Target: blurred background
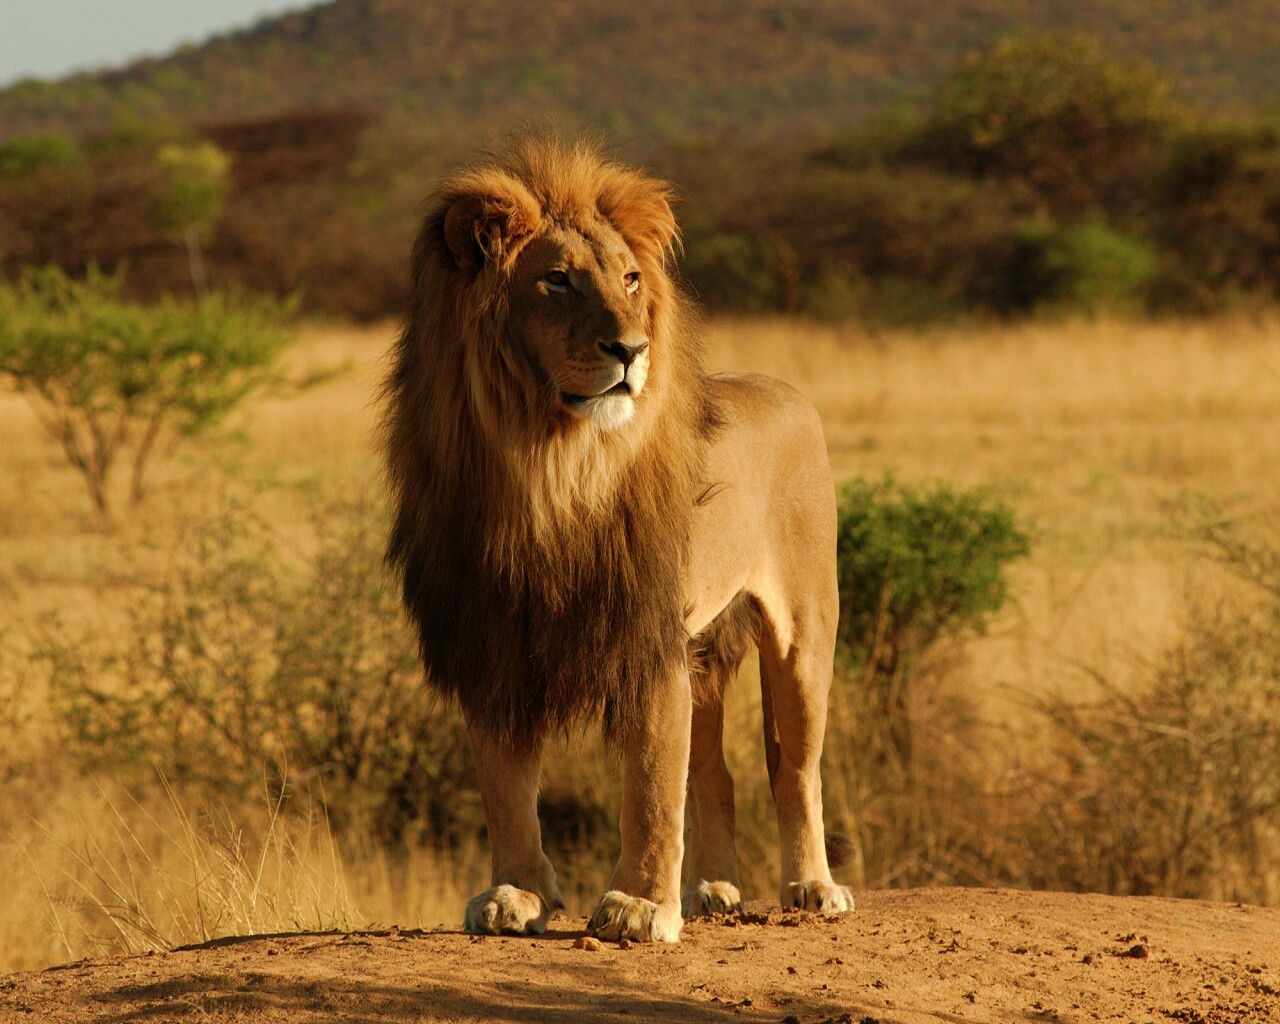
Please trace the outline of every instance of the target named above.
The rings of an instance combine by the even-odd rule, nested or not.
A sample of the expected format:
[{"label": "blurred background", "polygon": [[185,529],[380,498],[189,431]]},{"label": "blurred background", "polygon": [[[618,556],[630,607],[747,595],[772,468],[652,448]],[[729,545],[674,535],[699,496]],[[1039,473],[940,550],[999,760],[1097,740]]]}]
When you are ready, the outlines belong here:
[{"label": "blurred background", "polygon": [[[12,883],[0,926],[0,969],[36,966],[102,951],[167,947],[232,932],[458,921],[464,899],[488,883],[484,827],[455,713],[430,701],[380,560],[385,519],[377,451],[378,385],[407,289],[408,250],[428,194],[444,173],[524,125],[590,135],[677,185],[686,283],[707,311],[712,368],[758,370],[788,379],[819,406],[840,491],[842,627],[825,766],[828,823],[855,840],[854,885],[994,884],[1272,902],[1280,900],[1280,322],[1280,24],[1270,0],[1054,3],[1020,0],[551,2],[342,0],[318,5],[10,2],[0,46],[0,733],[0,859]],[[616,766],[590,734],[591,757],[551,757],[541,814],[572,910],[584,913],[607,880],[616,847]],[[738,785],[740,850],[748,898],[771,897],[778,863],[751,666],[734,689],[725,742]]]}]

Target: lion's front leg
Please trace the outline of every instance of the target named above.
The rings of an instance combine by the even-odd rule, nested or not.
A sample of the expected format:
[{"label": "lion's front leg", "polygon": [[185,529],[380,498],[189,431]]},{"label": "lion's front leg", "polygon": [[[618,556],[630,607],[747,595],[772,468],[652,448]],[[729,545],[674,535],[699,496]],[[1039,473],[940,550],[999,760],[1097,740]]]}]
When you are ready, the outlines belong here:
[{"label": "lion's front leg", "polygon": [[541,745],[528,750],[515,749],[499,742],[473,724],[470,731],[491,848],[493,885],[467,902],[464,923],[465,931],[478,934],[534,934],[543,932],[555,911],[563,907],[553,868],[542,849],[537,809],[537,794],[541,763]]},{"label": "lion's front leg", "polygon": [[603,939],[666,942],[678,942],[681,926],[680,883],[692,705],[688,674],[683,668],[662,686],[655,688],[648,721],[633,723],[623,739],[624,778],[621,821],[621,854],[610,885],[589,921],[589,930]]}]

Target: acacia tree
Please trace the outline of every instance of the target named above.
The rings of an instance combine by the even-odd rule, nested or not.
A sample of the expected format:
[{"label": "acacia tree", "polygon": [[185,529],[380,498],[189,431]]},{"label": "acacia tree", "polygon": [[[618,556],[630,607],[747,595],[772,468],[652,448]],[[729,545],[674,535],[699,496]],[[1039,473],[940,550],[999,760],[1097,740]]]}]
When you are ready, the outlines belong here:
[{"label": "acacia tree", "polygon": [[112,471],[125,454],[131,463],[130,506],[143,500],[145,472],[162,432],[171,431],[177,437],[209,428],[272,374],[277,357],[291,335],[284,326],[293,304],[242,295],[208,294],[193,305],[168,299],[153,305],[130,304],[119,297],[122,278],[91,270],[83,280],[72,279],[57,267],[26,271],[14,286],[0,286],[0,370],[27,399],[43,427],[59,443],[68,461],[83,476],[96,513],[103,522],[110,520]]}]

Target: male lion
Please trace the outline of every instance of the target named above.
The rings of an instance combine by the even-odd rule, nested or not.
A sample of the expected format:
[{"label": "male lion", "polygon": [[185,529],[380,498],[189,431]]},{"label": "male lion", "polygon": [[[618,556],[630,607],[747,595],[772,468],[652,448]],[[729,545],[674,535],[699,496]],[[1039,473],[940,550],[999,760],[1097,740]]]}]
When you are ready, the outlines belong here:
[{"label": "male lion", "polygon": [[[589,145],[527,138],[493,160],[449,179],[422,226],[413,255],[411,308],[388,381],[387,450],[396,507],[388,558],[399,573],[430,683],[459,701],[469,726],[492,848],[493,886],[467,903],[464,927],[475,933],[539,933],[562,903],[554,871],[542,849],[536,799],[546,735],[597,714],[624,758],[620,860],[589,925],[599,937],[674,942],[683,916],[740,906],[732,784],[721,753],[722,694],[752,640],[759,646],[768,769],[780,823],[783,906],[841,913],[854,905],[849,890],[832,882],[824,846],[819,769],[837,616],[833,487],[818,415],[792,388],[761,375],[705,375],[693,311],[666,269],[677,233],[666,184],[606,160]],[[680,890],[686,787],[691,809],[687,886]]]}]

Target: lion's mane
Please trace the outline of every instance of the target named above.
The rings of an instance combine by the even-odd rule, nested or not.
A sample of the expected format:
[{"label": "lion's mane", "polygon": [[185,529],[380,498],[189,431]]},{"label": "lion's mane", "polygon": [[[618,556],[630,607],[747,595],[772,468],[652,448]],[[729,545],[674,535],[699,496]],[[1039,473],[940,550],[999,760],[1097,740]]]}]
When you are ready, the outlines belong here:
[{"label": "lion's mane", "polygon": [[[415,624],[429,683],[458,700],[469,720],[511,744],[525,746],[592,715],[602,714],[607,736],[623,735],[645,716],[651,684],[678,668],[687,651],[683,583],[691,516],[700,492],[704,450],[715,424],[692,309],[667,270],[676,233],[665,184],[605,159],[592,146],[530,138],[447,182],[418,234],[412,262],[411,303],[387,383],[386,450],[395,511],[387,558],[400,577],[404,602]],[[566,426],[548,415],[550,397],[508,326],[508,286],[521,246],[547,221],[599,213],[632,247],[647,285],[652,370],[634,421],[611,433],[585,423]],[[500,226],[487,236],[483,272],[461,264],[446,238],[452,209],[478,210]]]}]

